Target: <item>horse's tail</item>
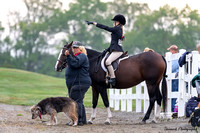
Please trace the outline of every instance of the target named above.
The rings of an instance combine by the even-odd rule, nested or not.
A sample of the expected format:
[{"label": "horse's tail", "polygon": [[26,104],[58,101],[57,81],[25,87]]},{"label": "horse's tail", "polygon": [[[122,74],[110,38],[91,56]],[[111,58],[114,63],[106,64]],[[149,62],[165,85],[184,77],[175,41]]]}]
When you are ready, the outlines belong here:
[{"label": "horse's tail", "polygon": [[162,89],[163,103],[163,107],[165,113],[167,106],[167,84],[166,80],[167,74],[166,76],[167,63],[164,57],[162,56],[163,59],[165,63],[165,70],[163,76],[162,85]]}]

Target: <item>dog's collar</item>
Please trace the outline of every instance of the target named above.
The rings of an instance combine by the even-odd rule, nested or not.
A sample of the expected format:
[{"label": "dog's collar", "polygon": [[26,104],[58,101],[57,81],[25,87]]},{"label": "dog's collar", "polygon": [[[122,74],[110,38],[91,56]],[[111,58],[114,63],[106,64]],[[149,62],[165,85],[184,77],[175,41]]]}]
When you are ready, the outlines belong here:
[{"label": "dog's collar", "polygon": [[39,116],[41,120],[42,119],[41,114],[41,112],[39,112]]},{"label": "dog's collar", "polygon": [[41,107],[38,107],[39,115],[40,119],[42,119],[41,115],[42,115],[41,111],[42,113]]},{"label": "dog's collar", "polygon": [[42,114],[39,110],[40,114],[39,115],[40,119],[42,119]]}]

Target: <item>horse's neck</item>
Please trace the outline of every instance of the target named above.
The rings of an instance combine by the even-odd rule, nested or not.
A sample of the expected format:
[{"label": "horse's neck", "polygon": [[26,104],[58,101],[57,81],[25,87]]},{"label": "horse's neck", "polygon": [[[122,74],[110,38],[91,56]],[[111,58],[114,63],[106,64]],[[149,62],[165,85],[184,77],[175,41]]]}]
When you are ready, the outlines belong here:
[{"label": "horse's neck", "polygon": [[89,49],[85,49],[87,50],[87,55],[89,59],[90,60],[98,57],[101,53],[97,51]]}]

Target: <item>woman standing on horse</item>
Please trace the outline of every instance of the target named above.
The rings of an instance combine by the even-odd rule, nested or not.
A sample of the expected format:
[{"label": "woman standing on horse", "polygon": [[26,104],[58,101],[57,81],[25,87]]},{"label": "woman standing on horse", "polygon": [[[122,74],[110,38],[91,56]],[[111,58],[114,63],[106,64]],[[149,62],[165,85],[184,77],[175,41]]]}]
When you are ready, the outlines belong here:
[{"label": "woman standing on horse", "polygon": [[110,54],[110,55],[106,61],[106,65],[110,75],[110,79],[107,81],[113,86],[115,86],[116,80],[115,74],[112,66],[111,63],[121,56],[123,53],[124,52],[122,46],[122,41],[124,40],[123,31],[123,25],[127,24],[126,23],[126,20],[124,16],[120,14],[117,15],[113,17],[115,18],[112,19],[113,23],[113,27],[109,27],[95,22],[92,22],[86,21],[88,25],[91,24],[92,24],[99,28],[103,29],[112,33],[111,36],[111,42],[109,47],[108,50]]}]

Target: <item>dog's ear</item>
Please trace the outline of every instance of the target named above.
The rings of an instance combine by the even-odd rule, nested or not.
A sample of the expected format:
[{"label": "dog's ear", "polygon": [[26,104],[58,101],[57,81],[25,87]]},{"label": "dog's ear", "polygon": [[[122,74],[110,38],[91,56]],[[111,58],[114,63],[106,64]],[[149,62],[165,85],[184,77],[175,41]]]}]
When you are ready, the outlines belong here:
[{"label": "dog's ear", "polygon": [[37,106],[37,111],[38,109],[41,113],[41,107]]},{"label": "dog's ear", "polygon": [[31,111],[35,111],[39,110],[41,113],[41,107],[37,106],[38,105],[34,105],[31,107]]},{"label": "dog's ear", "polygon": [[32,111],[36,109],[36,105],[34,105],[29,109]]}]

